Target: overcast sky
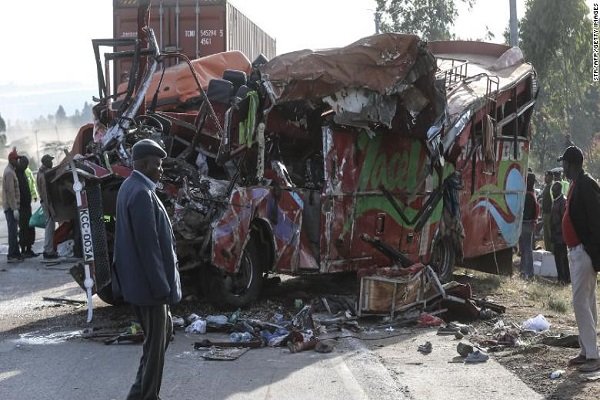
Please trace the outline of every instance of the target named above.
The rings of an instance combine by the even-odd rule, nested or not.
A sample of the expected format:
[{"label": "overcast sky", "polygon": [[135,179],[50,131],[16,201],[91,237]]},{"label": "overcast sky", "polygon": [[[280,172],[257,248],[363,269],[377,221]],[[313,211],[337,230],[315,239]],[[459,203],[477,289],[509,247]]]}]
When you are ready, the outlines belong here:
[{"label": "overcast sky", "polygon": [[[91,38],[112,38],[112,0],[0,0],[0,40],[2,52],[0,67],[0,115],[16,118],[14,110],[25,105],[12,104],[11,111],[7,111],[7,103],[16,96],[23,96],[23,85],[35,85],[27,90],[39,95],[41,91],[52,93],[68,90],[79,93],[83,90],[95,94],[96,82],[95,68]],[[233,4],[269,34],[276,38],[278,54],[304,48],[322,48],[345,45],[374,32],[373,14],[375,6],[375,0],[231,0]],[[485,35],[485,25],[497,36],[495,41],[502,42],[502,33],[508,24],[509,12],[509,0],[478,0],[476,7],[469,11],[462,7],[454,32],[462,39],[482,39]],[[524,14],[524,0],[517,0],[519,19]],[[67,113],[74,112],[65,106]]]},{"label": "overcast sky", "polygon": [[[3,60],[0,64],[0,84],[12,83],[22,84],[58,82],[69,82],[95,85],[95,72],[91,39],[112,37],[112,0],[29,0],[25,1],[3,0],[0,4],[0,14],[3,18],[0,24],[0,40],[2,44]],[[279,53],[305,48],[323,48],[344,45],[374,32],[373,12],[375,7],[375,0],[232,0],[233,4],[268,33],[276,38]],[[486,24],[499,35],[497,39],[502,40],[501,33],[507,24],[508,16],[508,0],[479,0],[476,8],[468,13],[462,11],[455,31],[463,38],[480,38],[484,36]],[[521,5],[525,0],[517,0]]]}]

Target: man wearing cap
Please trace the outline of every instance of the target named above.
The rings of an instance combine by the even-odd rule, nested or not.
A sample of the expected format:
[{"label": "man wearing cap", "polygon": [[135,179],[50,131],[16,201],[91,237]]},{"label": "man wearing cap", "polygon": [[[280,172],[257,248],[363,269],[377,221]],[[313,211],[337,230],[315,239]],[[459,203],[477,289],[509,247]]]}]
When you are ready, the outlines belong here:
[{"label": "man wearing cap", "polygon": [[580,354],[569,360],[569,366],[577,366],[581,372],[591,372],[600,370],[600,357],[597,342],[597,329],[596,282],[597,272],[600,268],[600,187],[596,181],[583,170],[583,153],[577,146],[569,146],[558,160],[562,162],[564,172],[567,179],[571,180],[562,226],[563,237],[568,249],[568,256],[572,287],[573,306],[579,333]]},{"label": "man wearing cap", "polygon": [[44,242],[43,259],[55,259],[59,257],[54,249],[53,239],[55,228],[55,222],[52,215],[48,198],[46,184],[46,172],[52,168],[54,156],[47,154],[42,157],[41,162],[42,164],[38,170],[36,182],[40,200],[41,206],[46,217],[45,237]]},{"label": "man wearing cap", "polygon": [[162,159],[166,157],[165,151],[155,142],[149,139],[142,139],[132,147],[133,172],[121,185],[117,197],[116,228],[114,250],[114,265],[112,276],[113,295],[117,298],[120,294],[125,300],[133,305],[134,311],[142,326],[145,336],[142,355],[135,380],[126,399],[158,399],[160,390],[165,355],[172,333],[173,328],[169,305],[177,303],[181,300],[181,290],[175,246],[175,241],[170,221],[163,204],[155,193],[156,185],[162,174]]},{"label": "man wearing cap", "polygon": [[19,249],[17,234],[18,236],[17,222],[19,218],[20,194],[19,189],[19,185],[16,173],[16,168],[18,164],[18,155],[15,147],[8,155],[9,162],[4,171],[3,176],[2,195],[3,207],[7,223],[8,230],[9,246],[7,257],[7,262],[17,262],[22,261],[22,256]]}]

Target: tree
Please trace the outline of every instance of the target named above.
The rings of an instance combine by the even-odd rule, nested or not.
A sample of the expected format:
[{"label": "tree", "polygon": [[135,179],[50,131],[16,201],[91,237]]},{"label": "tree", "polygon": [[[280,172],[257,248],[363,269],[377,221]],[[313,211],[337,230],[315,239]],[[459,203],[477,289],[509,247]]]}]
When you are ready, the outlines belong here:
[{"label": "tree", "polygon": [[596,132],[600,129],[598,104],[599,96],[598,89],[590,84],[589,60],[592,28],[589,12],[584,0],[574,0],[566,2],[561,0],[528,0],[526,4],[526,13],[520,25],[521,46],[527,60],[531,62],[538,73],[540,89],[536,114],[533,121],[535,134],[532,145],[532,154],[538,167],[545,169],[556,166],[556,156],[561,153],[570,141],[581,147],[587,155],[592,155]]},{"label": "tree", "polygon": [[462,2],[468,4],[471,8],[476,0],[376,0],[377,5],[376,10],[376,17],[382,32],[396,32],[416,34],[424,40],[446,40],[454,37],[450,32],[450,27],[453,25],[458,13],[456,6],[457,2]]},{"label": "tree", "polygon": [[6,131],[6,124],[4,120],[0,114],[0,133],[2,133]]},{"label": "tree", "polygon": [[93,116],[92,105],[86,101],[82,109],[81,114],[82,123],[86,123],[94,121],[93,120]]},{"label": "tree", "polygon": [[62,105],[59,105],[58,109],[56,112],[55,117],[57,122],[60,122],[66,120],[66,113]]}]

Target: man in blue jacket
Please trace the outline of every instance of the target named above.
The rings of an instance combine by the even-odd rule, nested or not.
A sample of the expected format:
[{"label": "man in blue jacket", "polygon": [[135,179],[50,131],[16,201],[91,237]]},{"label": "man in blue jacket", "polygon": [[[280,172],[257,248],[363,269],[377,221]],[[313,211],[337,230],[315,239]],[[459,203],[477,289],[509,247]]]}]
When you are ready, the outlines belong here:
[{"label": "man in blue jacket", "polygon": [[145,139],[136,143],[132,148],[133,172],[121,185],[117,198],[116,228],[114,252],[113,285],[113,293],[133,305],[134,311],[142,326],[145,336],[142,355],[135,380],[126,399],[159,399],[165,353],[172,334],[173,328],[169,305],[177,303],[181,300],[181,291],[174,237],[170,220],[162,203],[155,193],[156,185],[162,175],[162,159],[166,157],[165,151],[155,142],[149,139]]}]

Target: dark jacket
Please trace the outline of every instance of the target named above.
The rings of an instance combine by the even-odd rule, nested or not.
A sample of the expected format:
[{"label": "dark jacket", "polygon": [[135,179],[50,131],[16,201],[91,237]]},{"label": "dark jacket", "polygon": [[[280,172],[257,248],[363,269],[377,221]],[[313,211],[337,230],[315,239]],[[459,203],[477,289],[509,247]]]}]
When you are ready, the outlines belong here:
[{"label": "dark jacket", "polygon": [[552,243],[557,244],[565,244],[564,239],[562,233],[562,221],[565,210],[566,205],[566,201],[565,196],[561,194],[558,198],[554,200],[552,205],[551,212],[551,222],[550,226],[551,232],[551,239]]},{"label": "dark jacket", "polygon": [[17,168],[16,173],[19,187],[20,199],[20,205],[19,210],[26,210],[31,209],[31,204],[32,198],[27,177],[25,174],[25,170],[21,168]]},{"label": "dark jacket", "polygon": [[568,211],[575,230],[586,251],[591,258],[593,266],[596,271],[600,271],[600,187],[596,181],[589,175],[582,171],[575,179],[573,183],[574,185],[570,195]]},{"label": "dark jacket", "polygon": [[539,206],[536,201],[535,196],[532,192],[528,191],[525,196],[525,200],[523,214],[523,221],[536,221],[539,215]]},{"label": "dark jacket", "polygon": [[174,245],[175,241],[170,221],[162,203],[144,178],[136,173],[132,173],[123,183],[118,191],[117,202],[116,227],[114,250],[114,264],[112,280],[113,294],[118,297],[121,293],[126,302],[136,305],[146,305],[173,304],[181,301],[181,288],[176,254]]},{"label": "dark jacket", "polygon": [[550,214],[553,206],[553,201],[552,197],[551,190],[552,183],[548,184],[546,184],[546,185],[542,192],[542,214]]}]

